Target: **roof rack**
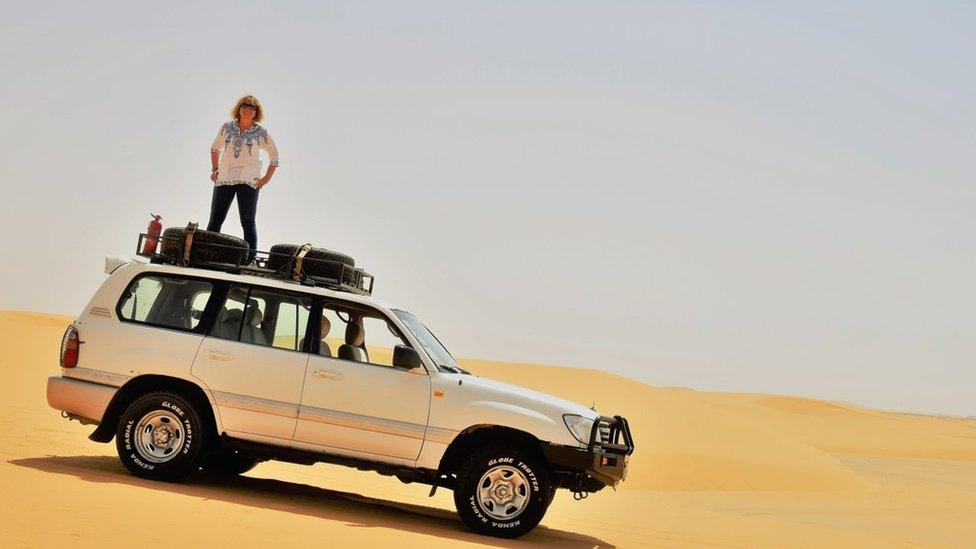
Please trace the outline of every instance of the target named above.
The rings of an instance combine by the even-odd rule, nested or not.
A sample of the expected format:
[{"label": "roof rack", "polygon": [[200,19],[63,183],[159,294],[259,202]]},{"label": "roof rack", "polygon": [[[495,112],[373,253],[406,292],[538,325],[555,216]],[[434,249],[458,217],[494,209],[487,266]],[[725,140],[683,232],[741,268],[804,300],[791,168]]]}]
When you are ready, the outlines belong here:
[{"label": "roof rack", "polygon": [[[295,255],[256,250],[253,261],[246,264],[247,250],[240,254],[241,259],[234,263],[227,263],[212,261],[189,261],[191,250],[193,246],[192,239],[140,233],[137,243],[136,254],[147,258],[153,263],[220,271],[235,274],[244,274],[297,283],[305,286],[320,287],[362,295],[372,295],[374,280],[373,275],[360,268],[352,267],[341,262],[316,258],[315,262],[332,264],[338,272],[338,278],[334,278],[308,274],[302,267],[304,252],[312,245],[306,244]],[[167,241],[175,243],[179,252],[175,258],[158,253],[143,253],[146,239],[152,239],[160,244],[158,249],[162,249],[161,243]],[[240,247],[208,242],[196,246],[209,248],[223,248],[238,252],[243,251]],[[284,264],[277,269],[268,268],[269,261],[272,256],[286,259]]]}]

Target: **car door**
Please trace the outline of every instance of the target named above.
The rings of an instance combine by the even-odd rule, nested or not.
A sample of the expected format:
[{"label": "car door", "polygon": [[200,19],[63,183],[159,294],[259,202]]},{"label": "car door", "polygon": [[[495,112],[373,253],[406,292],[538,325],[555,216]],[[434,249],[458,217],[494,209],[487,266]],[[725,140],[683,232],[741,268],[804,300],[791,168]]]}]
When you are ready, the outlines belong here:
[{"label": "car door", "polygon": [[426,372],[412,372],[392,366],[392,347],[406,342],[381,311],[359,305],[331,300],[323,303],[320,317],[312,323],[329,324],[330,333],[319,332],[320,339],[311,346],[313,353],[309,358],[295,436],[296,441],[393,458],[412,460],[418,457],[423,443],[430,403],[430,379]]},{"label": "car door", "polygon": [[270,289],[237,285],[229,288],[226,299],[208,336],[203,340],[193,365],[193,375],[202,381],[213,393],[224,432],[238,438],[271,437],[290,441],[294,433],[308,355],[305,339],[311,305],[311,297]]}]

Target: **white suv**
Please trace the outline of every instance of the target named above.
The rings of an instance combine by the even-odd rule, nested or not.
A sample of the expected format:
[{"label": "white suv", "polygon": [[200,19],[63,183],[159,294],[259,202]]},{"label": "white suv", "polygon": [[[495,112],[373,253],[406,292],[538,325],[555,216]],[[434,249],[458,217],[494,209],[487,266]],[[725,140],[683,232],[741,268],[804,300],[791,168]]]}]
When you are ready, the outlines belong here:
[{"label": "white suv", "polygon": [[568,489],[580,496],[623,481],[633,445],[626,419],[600,416],[594,410],[544,394],[472,375],[461,368],[435,336],[410,312],[377,301],[365,292],[355,293],[243,273],[161,264],[139,258],[106,260],[109,276],[65,334],[61,350],[61,375],[48,379],[47,402],[69,418],[98,426],[89,438],[102,443],[115,439],[120,460],[134,476],[175,481],[197,470],[217,474],[239,474],[268,459],[307,464],[327,462],[374,471],[409,481],[453,489],[458,515],[477,533],[514,538],[531,530],[540,522],[558,487]]}]

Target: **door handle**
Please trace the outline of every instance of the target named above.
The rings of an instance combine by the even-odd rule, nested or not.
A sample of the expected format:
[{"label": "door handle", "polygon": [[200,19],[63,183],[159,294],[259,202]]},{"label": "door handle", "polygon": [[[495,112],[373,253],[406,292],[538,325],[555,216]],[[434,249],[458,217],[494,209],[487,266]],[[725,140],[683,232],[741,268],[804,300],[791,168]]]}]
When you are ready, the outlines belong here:
[{"label": "door handle", "polygon": [[227,361],[233,358],[233,355],[214,350],[209,350],[205,353],[210,359],[214,360],[223,361]]},{"label": "door handle", "polygon": [[340,372],[328,370],[314,370],[313,375],[317,377],[329,379],[338,381],[344,377]]}]

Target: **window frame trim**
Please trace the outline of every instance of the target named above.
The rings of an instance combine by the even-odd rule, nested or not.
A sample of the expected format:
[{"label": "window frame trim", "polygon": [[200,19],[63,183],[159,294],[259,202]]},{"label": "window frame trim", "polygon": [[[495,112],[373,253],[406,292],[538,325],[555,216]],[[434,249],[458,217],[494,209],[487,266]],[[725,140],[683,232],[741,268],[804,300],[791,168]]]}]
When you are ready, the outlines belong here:
[{"label": "window frame trim", "polygon": [[[128,283],[117,300],[115,308],[116,317],[123,323],[175,331],[183,333],[192,333],[206,336],[209,332],[209,326],[212,322],[212,317],[215,302],[214,296],[222,293],[219,281],[203,277],[189,275],[173,274],[157,271],[147,271],[134,276]],[[211,285],[211,292],[206,305],[196,326],[191,328],[184,328],[164,324],[154,323],[126,318],[122,312],[123,302],[131,295],[132,287],[141,280],[150,277],[163,279],[170,278],[199,282],[204,282]],[[132,313],[135,314],[135,308]]]},{"label": "window frame trim", "polygon": [[[391,311],[395,317],[409,329],[405,321],[396,314],[397,311],[408,314],[416,319],[447,353],[455,363],[459,367],[463,369],[451,352],[427,326],[415,315],[409,311],[404,310],[404,309],[392,308]],[[435,365],[438,372],[445,372],[431,354],[424,348],[424,353],[428,356]],[[416,335],[412,334],[418,341],[423,348],[423,344]]]},{"label": "window frame trim", "polygon": [[[261,285],[230,280],[222,280],[222,293],[221,298],[215,308],[216,309],[224,305],[230,292],[234,288],[246,289],[247,293],[244,303],[245,307],[244,314],[253,290],[263,291],[297,298],[310,300],[310,316],[306,326],[305,339],[308,346],[313,346],[308,342],[313,323],[317,327],[317,321],[313,321],[313,316],[316,310],[316,301],[317,295],[303,292]],[[216,326],[217,315],[215,310],[212,326],[204,333],[205,337],[228,342],[256,346],[262,348],[267,348],[295,353],[311,354],[310,350],[292,349],[274,346],[273,342],[266,345],[258,343],[241,341],[244,315],[242,315],[241,325],[239,327],[237,339],[228,339],[215,336],[211,333]]]},{"label": "window frame trim", "polygon": [[[395,322],[382,311],[372,306],[356,302],[348,301],[329,296],[316,295],[315,305],[312,310],[319,313],[309,322],[310,326],[314,324],[315,330],[311,333],[320,334],[319,326],[323,310],[327,308],[327,304],[337,304],[344,307],[375,315],[385,320],[388,327],[392,326],[399,334],[396,334],[407,347],[416,350],[414,346]],[[320,338],[315,337],[312,343],[310,355],[337,360],[349,364],[355,364],[372,366],[407,373],[411,370],[401,367],[374,363],[367,361],[354,361],[341,359],[336,356],[328,357],[318,354]],[[431,375],[426,364],[422,364],[424,375]],[[345,337],[343,333],[343,342],[345,345]]]}]

